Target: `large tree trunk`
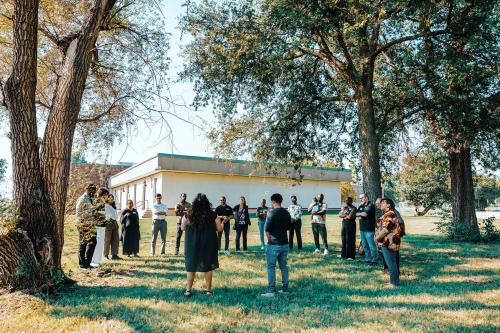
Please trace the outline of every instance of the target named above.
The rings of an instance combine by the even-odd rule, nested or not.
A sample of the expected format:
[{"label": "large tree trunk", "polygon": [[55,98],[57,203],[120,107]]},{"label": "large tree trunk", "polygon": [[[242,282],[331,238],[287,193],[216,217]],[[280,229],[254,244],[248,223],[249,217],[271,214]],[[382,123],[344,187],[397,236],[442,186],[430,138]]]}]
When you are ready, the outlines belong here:
[{"label": "large tree trunk", "polygon": [[59,247],[55,249],[55,263],[60,264],[64,239],[64,218],[71,157],[71,152],[74,135],[92,56],[102,23],[109,11],[115,4],[117,0],[96,0],[79,33],[70,41],[65,50],[64,61],[57,87],[54,101],[46,127],[42,152],[42,166],[44,178],[48,185],[50,197],[56,216],[56,236],[58,240]]},{"label": "large tree trunk", "polygon": [[46,283],[45,278],[51,278],[53,263],[52,250],[58,246],[57,241],[54,237],[55,219],[53,210],[48,199],[47,190],[43,180],[40,165],[35,102],[35,94],[37,75],[37,40],[38,0],[16,0],[14,4],[13,27],[13,68],[10,76],[6,83],[4,94],[9,116],[12,162],[13,170],[13,196],[14,202],[18,207],[22,218],[8,234],[0,236],[0,285],[12,289],[35,288]]},{"label": "large tree trunk", "polygon": [[480,233],[475,210],[475,199],[473,183],[470,148],[461,146],[457,149],[448,151],[448,155],[450,170],[452,202],[452,211],[453,221],[456,227],[456,231],[461,232],[466,232],[466,234],[459,235],[461,239],[465,236],[470,240],[475,241],[480,239]]},{"label": "large tree trunk", "polygon": [[363,181],[363,190],[369,197],[373,203],[381,195],[382,191],[381,186],[380,159],[379,154],[379,143],[375,126],[375,117],[373,103],[372,92],[372,88],[365,85],[371,85],[369,82],[365,82],[364,87],[359,88],[357,94],[359,125],[360,152],[361,160],[361,165]]}]

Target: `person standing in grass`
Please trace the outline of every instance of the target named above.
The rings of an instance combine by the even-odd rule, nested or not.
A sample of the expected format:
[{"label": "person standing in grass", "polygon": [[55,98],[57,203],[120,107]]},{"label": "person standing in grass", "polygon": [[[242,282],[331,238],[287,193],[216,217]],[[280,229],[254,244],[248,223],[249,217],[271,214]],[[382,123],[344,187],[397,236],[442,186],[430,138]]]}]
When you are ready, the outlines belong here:
[{"label": "person standing in grass", "polygon": [[212,206],[205,194],[199,193],[193,201],[188,210],[187,214],[182,218],[181,225],[182,230],[185,231],[185,249],[184,253],[185,259],[185,265],[187,273],[187,286],[184,294],[187,298],[192,296],[192,288],[194,281],[196,272],[203,272],[205,276],[206,288],[206,296],[213,296],[212,283],[213,271],[219,267],[218,256],[218,245],[217,232],[222,232],[222,217],[218,217],[216,213],[212,211]]},{"label": "person standing in grass", "polygon": [[79,234],[79,266],[83,269],[87,269],[91,267],[90,264],[93,256],[97,241],[96,236],[96,228],[94,222],[93,215],[94,203],[95,205],[94,196],[97,189],[94,184],[89,184],[86,188],[86,192],[76,201],[76,223]]},{"label": "person standing in grass", "polygon": [[382,199],[381,204],[381,210],[383,211],[384,215],[378,219],[375,234],[375,240],[380,248],[385,261],[387,264],[390,276],[390,284],[394,286],[399,286],[399,271],[397,265],[396,254],[399,252],[401,239],[401,230],[398,219],[394,211],[395,206],[393,201],[389,199]]},{"label": "person standing in grass", "polygon": [[311,212],[311,223],[315,245],[315,249],[314,253],[321,253],[320,248],[319,237],[321,236],[323,243],[324,247],[323,254],[326,255],[329,253],[328,248],[327,234],[326,225],[326,219],[327,205],[324,201],[324,194],[319,194],[313,201],[309,206],[308,211]]},{"label": "person standing in grass", "polygon": [[181,225],[182,218],[186,215],[191,205],[192,204],[187,201],[187,195],[186,193],[182,193],[180,197],[180,202],[176,205],[175,210],[175,214],[177,217],[177,229],[176,242],[175,255],[179,255],[179,252],[180,244],[183,232]]},{"label": "person standing in grass", "polygon": [[301,226],[302,207],[297,204],[297,197],[292,194],[291,199],[292,204],[288,207],[288,211],[291,216],[291,226],[289,234],[289,246],[290,250],[293,250],[294,244],[293,246],[294,233],[296,234],[298,249],[299,251],[302,250]]},{"label": "person standing in grass", "polygon": [[167,205],[162,202],[162,196],[159,192],[156,195],[156,202],[153,206],[152,243],[151,241],[151,255],[154,257],[156,249],[156,244],[158,233],[160,233],[161,239],[161,254],[164,255],[165,253],[167,229],[166,218],[168,210]]},{"label": "person standing in grass", "polygon": [[258,220],[258,227],[260,236],[261,250],[264,250],[265,243],[264,240],[264,227],[268,212],[269,209],[266,205],[266,199],[262,199],[261,201],[261,205],[257,208],[256,213]]},{"label": "person standing in grass", "polygon": [[289,246],[287,234],[291,226],[291,217],[288,211],[281,206],[283,199],[281,195],[277,193],[271,196],[272,209],[268,215],[265,224],[265,231],[267,235],[268,243],[266,251],[266,262],[268,281],[268,287],[267,292],[261,295],[264,297],[274,297],[276,294],[276,263],[278,263],[282,277],[282,289],[279,291],[283,293],[288,293],[289,289],[289,281],[287,261],[287,257],[289,250]]},{"label": "person standing in grass", "polygon": [[140,232],[139,215],[137,211],[134,207],[134,203],[132,200],[128,200],[126,209],[122,211],[121,215],[122,235],[121,235],[123,250],[122,254],[130,256],[138,257],[139,250]]},{"label": "person standing in grass", "polygon": [[375,206],[371,203],[367,194],[361,194],[359,198],[362,204],[358,208],[355,216],[360,218],[360,234],[361,240],[365,254],[365,262],[370,265],[376,265],[378,261],[378,252],[377,247],[374,240],[376,219],[376,215]]},{"label": "person standing in grass", "polygon": [[341,235],[342,243],[341,258],[349,260],[354,260],[355,258],[356,246],[355,248],[356,228],[356,208],[353,204],[353,199],[350,197],[346,197],[346,205],[343,207],[339,216],[342,220],[342,224]]},{"label": "person standing in grass", "polygon": [[221,196],[220,200],[220,204],[215,211],[218,217],[222,218],[223,232],[218,232],[218,250],[221,251],[221,245],[222,235],[224,231],[225,243],[225,254],[228,255],[230,254],[229,248],[230,236],[230,220],[233,216],[233,211],[231,207],[227,205],[225,196]]},{"label": "person standing in grass", "polygon": [[120,258],[118,255],[120,238],[119,237],[119,227],[117,222],[118,218],[114,196],[110,194],[107,199],[105,206],[105,210],[106,226],[104,244],[104,257],[109,260],[109,253],[111,248],[112,260],[119,260]]},{"label": "person standing in grass", "polygon": [[239,204],[233,207],[235,219],[234,228],[236,231],[236,251],[240,251],[240,238],[243,237],[243,250],[246,251],[247,249],[247,236],[248,228],[251,223],[249,216],[248,208],[245,197],[241,195]]},{"label": "person standing in grass", "polygon": [[[403,218],[399,211],[395,208],[394,207],[394,210],[393,210],[396,215],[401,231],[401,236],[402,238],[405,234],[405,223]],[[380,216],[376,216],[379,218],[384,214],[381,210],[381,204],[382,198],[377,198],[376,203],[377,210],[380,210]],[[397,251],[396,256],[396,261],[398,269],[399,275],[400,273],[400,253],[401,252]],[[384,272],[388,272],[388,267],[383,256],[382,255],[383,266],[384,266],[383,270]],[[388,200],[395,207],[395,203],[392,199],[385,199]]]}]

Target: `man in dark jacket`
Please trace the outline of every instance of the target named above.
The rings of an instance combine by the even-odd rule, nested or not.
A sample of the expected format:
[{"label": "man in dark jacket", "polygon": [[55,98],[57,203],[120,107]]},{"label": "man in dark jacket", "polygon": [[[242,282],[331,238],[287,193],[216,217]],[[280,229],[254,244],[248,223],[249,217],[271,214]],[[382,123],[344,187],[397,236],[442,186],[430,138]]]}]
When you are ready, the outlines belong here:
[{"label": "man in dark jacket", "polygon": [[283,288],[279,292],[288,293],[288,277],[287,256],[289,251],[288,232],[291,226],[291,217],[288,211],[281,206],[283,199],[281,195],[276,193],[271,196],[272,208],[273,208],[267,216],[264,228],[267,236],[268,243],[266,251],[266,261],[268,280],[268,291],[260,296],[266,297],[274,297],[276,294],[276,263],[277,261],[282,275]]}]

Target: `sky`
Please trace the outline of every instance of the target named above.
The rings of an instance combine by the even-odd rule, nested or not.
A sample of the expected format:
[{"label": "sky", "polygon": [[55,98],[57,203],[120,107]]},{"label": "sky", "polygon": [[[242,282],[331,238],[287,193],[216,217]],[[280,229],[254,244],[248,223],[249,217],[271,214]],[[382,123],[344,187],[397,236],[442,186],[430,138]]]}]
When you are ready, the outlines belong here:
[{"label": "sky", "polygon": [[[109,155],[108,163],[129,162],[140,162],[158,153],[170,153],[201,156],[213,156],[213,153],[203,132],[196,127],[170,115],[167,120],[172,130],[172,140],[158,140],[167,134],[166,129],[162,129],[158,126],[153,128],[152,132],[144,131],[127,142],[123,142],[114,146]],[[181,41],[181,33],[178,27],[178,17],[185,12],[185,7],[181,7],[185,0],[161,0],[161,8],[165,22],[165,29],[171,34],[169,56],[171,60],[169,77],[174,81],[177,77],[177,73],[181,71],[183,63],[183,57],[181,51],[181,46],[187,43],[185,35]],[[189,120],[197,124],[210,123],[213,119],[212,111],[208,109],[195,112],[186,108],[176,107],[176,112],[179,117]],[[8,127],[5,122],[0,128],[0,159],[7,159],[8,165],[6,182],[10,184],[12,171],[11,168],[10,141],[6,136],[8,131]],[[170,93],[174,99],[183,99],[188,105],[192,100],[194,96],[192,84],[188,82],[174,83],[170,84]],[[0,186],[0,195],[10,196],[10,186]],[[94,156],[85,156],[89,162],[102,162]],[[4,117],[3,122],[8,121]]]}]

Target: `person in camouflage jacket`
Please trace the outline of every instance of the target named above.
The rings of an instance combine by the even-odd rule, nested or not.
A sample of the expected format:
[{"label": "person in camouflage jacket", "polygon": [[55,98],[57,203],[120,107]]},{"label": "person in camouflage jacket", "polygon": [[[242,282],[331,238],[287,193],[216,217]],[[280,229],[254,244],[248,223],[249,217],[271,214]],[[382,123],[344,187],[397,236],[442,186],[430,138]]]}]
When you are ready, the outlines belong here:
[{"label": "person in camouflage jacket", "polygon": [[82,269],[90,268],[90,265],[96,244],[96,231],[93,214],[95,204],[94,197],[96,190],[96,186],[93,184],[89,184],[86,188],[86,192],[77,200],[76,207],[76,223],[79,234],[79,264]]}]

